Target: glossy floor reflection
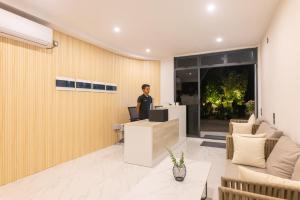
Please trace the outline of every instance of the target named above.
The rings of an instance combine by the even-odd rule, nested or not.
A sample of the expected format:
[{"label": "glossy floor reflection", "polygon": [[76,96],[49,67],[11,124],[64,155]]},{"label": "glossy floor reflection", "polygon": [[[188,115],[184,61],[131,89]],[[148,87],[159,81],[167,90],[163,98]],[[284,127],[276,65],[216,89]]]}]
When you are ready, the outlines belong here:
[{"label": "glossy floor reflection", "polygon": [[[152,170],[151,168],[142,167],[123,163],[123,145],[114,145],[110,147],[79,158],[59,165],[28,177],[19,180],[13,183],[0,187],[0,199],[3,200],[92,200],[118,200],[123,196]],[[220,177],[225,174],[227,169],[232,167],[231,163],[225,159],[225,149],[206,147],[200,146],[202,139],[196,139],[190,138],[177,148],[176,152],[184,151],[188,159],[204,161],[208,161],[212,163],[212,169],[208,181],[208,195],[209,199],[218,199],[218,187],[220,184]]]}]

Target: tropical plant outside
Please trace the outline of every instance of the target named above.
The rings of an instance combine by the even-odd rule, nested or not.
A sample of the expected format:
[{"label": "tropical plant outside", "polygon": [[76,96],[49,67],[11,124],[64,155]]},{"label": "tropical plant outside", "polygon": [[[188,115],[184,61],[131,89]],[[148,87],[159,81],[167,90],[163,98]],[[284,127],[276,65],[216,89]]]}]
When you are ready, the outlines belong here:
[{"label": "tropical plant outside", "polygon": [[205,118],[225,119],[229,119],[233,117],[240,117],[245,114],[248,115],[254,112],[255,106],[255,102],[251,99],[249,102],[246,97],[249,82],[248,80],[249,70],[231,71],[227,71],[229,72],[219,70],[219,71],[214,72],[213,76],[209,74],[205,77],[205,81],[201,89],[201,118],[207,119]]}]

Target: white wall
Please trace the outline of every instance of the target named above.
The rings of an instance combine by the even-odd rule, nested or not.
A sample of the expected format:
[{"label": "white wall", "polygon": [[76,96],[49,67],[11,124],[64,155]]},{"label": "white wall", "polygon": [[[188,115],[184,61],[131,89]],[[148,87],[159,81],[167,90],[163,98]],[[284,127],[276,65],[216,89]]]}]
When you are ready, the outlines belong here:
[{"label": "white wall", "polygon": [[[260,49],[261,63],[262,65],[260,69],[261,75],[261,104],[263,111],[263,116],[267,121],[272,122],[272,113],[276,113],[276,122],[275,126],[284,131],[288,135],[299,143],[300,143],[300,23],[300,0],[281,0],[281,2],[269,28]],[[267,45],[267,38],[269,38],[269,42]]]},{"label": "white wall", "polygon": [[172,103],[174,102],[174,58],[170,58],[162,60],[161,61],[161,67],[160,80],[161,88],[160,92],[161,92],[160,96],[161,104]]}]

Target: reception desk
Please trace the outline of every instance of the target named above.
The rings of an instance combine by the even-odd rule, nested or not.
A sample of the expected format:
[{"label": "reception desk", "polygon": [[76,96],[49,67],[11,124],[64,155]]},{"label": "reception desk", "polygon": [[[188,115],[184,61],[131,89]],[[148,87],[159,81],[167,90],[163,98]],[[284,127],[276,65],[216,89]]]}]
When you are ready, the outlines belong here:
[{"label": "reception desk", "polygon": [[167,154],[166,147],[171,148],[179,142],[179,119],[174,119],[164,122],[151,122],[147,120],[143,120],[129,123],[126,123],[124,127],[124,140],[125,138],[124,147],[124,161],[128,163],[133,164],[149,167],[152,167],[164,158]]}]

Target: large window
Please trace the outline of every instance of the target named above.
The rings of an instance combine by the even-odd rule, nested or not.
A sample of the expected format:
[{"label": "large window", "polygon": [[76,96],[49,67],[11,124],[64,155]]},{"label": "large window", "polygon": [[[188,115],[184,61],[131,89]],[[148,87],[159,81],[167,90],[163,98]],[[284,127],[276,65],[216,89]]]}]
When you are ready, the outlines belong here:
[{"label": "large window", "polygon": [[175,101],[187,106],[187,135],[194,137],[203,137],[207,134],[214,133],[218,134],[223,133],[225,134],[228,130],[228,123],[231,118],[246,118],[252,113],[257,113],[256,101],[257,97],[256,86],[256,78],[257,48],[246,49],[233,51],[206,54],[181,57],[175,57]]}]

